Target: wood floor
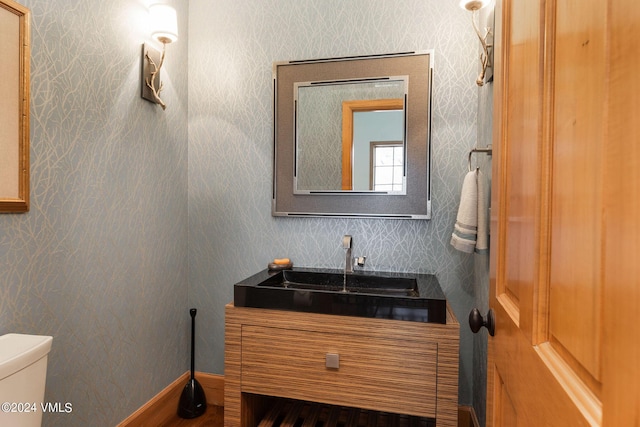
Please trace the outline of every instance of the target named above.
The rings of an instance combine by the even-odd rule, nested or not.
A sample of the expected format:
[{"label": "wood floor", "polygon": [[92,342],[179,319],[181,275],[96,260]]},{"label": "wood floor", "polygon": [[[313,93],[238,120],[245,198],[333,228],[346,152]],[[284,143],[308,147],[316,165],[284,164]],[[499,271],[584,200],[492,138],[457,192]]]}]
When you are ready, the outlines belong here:
[{"label": "wood floor", "polygon": [[189,420],[178,417],[177,414],[159,427],[222,427],[223,425],[224,408],[221,406],[209,405],[205,413],[201,416],[197,418]]}]

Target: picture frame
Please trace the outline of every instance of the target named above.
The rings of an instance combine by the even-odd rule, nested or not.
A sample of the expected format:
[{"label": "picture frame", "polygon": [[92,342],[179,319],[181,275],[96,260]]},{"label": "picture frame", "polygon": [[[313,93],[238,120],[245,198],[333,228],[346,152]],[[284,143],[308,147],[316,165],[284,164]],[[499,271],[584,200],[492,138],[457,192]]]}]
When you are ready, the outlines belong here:
[{"label": "picture frame", "polygon": [[7,213],[27,212],[29,208],[30,166],[29,156],[30,142],[29,113],[30,87],[30,10],[12,0],[0,0],[0,59],[0,108],[0,212]]}]

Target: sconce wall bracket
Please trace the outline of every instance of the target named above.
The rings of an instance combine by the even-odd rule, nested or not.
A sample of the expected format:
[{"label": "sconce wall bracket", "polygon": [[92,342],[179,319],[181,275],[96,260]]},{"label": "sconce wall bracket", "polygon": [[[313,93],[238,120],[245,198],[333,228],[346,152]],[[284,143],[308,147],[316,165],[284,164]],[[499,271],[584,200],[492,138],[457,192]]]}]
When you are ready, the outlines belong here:
[{"label": "sconce wall bracket", "polygon": [[[476,81],[477,86],[483,86],[486,80],[489,82],[493,80],[493,37],[492,26],[488,26],[484,27],[484,35],[480,29],[480,22],[476,23],[476,20],[480,21],[481,19],[479,11],[490,4],[493,0],[460,0],[459,6],[463,9],[471,12],[471,22],[474,30],[480,42],[482,49],[480,56],[480,62],[481,70]],[[495,21],[494,11],[490,11],[488,20]]]},{"label": "sconce wall bracket", "polygon": [[491,27],[484,27],[484,36],[479,29],[479,24],[476,24],[476,17],[479,21],[480,18],[478,10],[472,10],[472,14],[471,19],[473,28],[476,33],[481,44],[482,50],[480,57],[481,71],[475,83],[479,86],[483,86],[486,78],[488,82],[493,80],[493,33]]},{"label": "sconce wall bracket", "polygon": [[142,98],[156,104],[159,104],[163,109],[166,109],[166,105],[160,97],[160,93],[163,89],[163,85],[160,78],[160,72],[164,59],[164,50],[161,52],[151,47],[148,43],[144,43],[142,47],[142,75],[141,94]]}]

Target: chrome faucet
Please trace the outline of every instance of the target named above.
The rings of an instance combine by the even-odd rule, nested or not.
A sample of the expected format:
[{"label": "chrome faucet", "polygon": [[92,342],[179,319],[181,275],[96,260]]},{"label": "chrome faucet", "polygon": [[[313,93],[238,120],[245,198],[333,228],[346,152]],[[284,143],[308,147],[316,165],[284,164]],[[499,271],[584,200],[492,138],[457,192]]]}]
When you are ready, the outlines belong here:
[{"label": "chrome faucet", "polygon": [[345,274],[349,273],[353,273],[354,261],[357,266],[361,267],[365,266],[366,256],[352,257],[352,237],[349,235],[344,235],[342,242],[343,248],[346,249],[345,272]]},{"label": "chrome faucet", "polygon": [[343,247],[346,251],[345,273],[353,273],[353,268],[352,247],[352,237],[349,235],[344,235],[342,242]]}]

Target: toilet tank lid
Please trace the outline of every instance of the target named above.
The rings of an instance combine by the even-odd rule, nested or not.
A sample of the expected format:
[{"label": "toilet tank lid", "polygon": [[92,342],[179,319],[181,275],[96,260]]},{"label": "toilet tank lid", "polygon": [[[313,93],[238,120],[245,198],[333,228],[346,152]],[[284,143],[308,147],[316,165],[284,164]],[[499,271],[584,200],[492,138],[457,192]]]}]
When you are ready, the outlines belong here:
[{"label": "toilet tank lid", "polygon": [[1,380],[26,367],[36,362],[49,353],[52,343],[52,336],[27,335],[10,333],[0,336],[0,380]]}]

